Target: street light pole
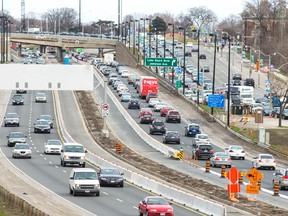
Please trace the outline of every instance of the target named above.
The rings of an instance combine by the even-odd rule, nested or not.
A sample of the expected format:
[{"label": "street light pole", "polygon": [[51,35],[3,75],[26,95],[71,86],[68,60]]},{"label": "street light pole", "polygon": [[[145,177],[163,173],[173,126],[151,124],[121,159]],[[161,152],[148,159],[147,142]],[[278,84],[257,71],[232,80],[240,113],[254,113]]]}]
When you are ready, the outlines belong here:
[{"label": "street light pole", "polygon": [[138,65],[140,62],[140,21],[139,19],[138,26]]},{"label": "street light pole", "polygon": [[231,91],[230,87],[231,89],[230,84],[231,84],[230,81],[230,59],[231,61],[230,57],[231,59],[230,54],[231,52],[230,37],[228,33],[228,43],[229,41],[228,47],[229,51],[228,49],[228,87],[227,96],[228,100],[227,115],[227,126],[230,127],[230,89]]},{"label": "street light pole", "polygon": [[130,26],[131,21],[130,19],[129,23],[128,27],[129,27],[128,31],[129,35],[129,52],[130,50],[131,44],[130,46],[131,42],[131,24]]},{"label": "street light pole", "polygon": [[79,0],[79,21],[78,32],[82,31],[81,30],[81,0]]},{"label": "street light pole", "polygon": [[[164,58],[166,58],[166,35],[165,37],[166,33],[166,31],[164,28]],[[164,80],[166,77],[166,70],[165,69],[167,68],[164,67]],[[184,59],[185,57],[185,51],[184,53]],[[166,29],[166,25],[165,23],[165,27]],[[184,48],[185,50],[185,47]]]},{"label": "street light pole", "polygon": [[180,27],[179,26],[179,30],[183,30],[184,38],[184,50],[183,48],[184,55],[183,61],[183,65],[182,69],[183,67],[183,73],[182,71],[183,75],[182,79],[183,87],[183,96],[185,93],[185,75],[186,67],[185,63],[186,64],[185,60],[186,44],[186,28]]},{"label": "street light pole", "polygon": [[121,12],[120,8],[120,4],[121,6],[120,1],[122,0],[118,0],[118,30],[117,28],[118,34],[118,41],[120,40],[119,36],[120,38],[120,10]]},{"label": "street light pole", "polygon": [[[172,38],[172,58],[174,58],[174,45],[175,41],[173,40],[175,40],[174,35],[174,30],[175,32],[174,26],[174,22],[173,24],[169,23],[168,24],[168,25],[172,25],[172,35],[173,33]],[[174,87],[174,67],[172,67],[172,84]]]},{"label": "street light pole", "polygon": [[[217,34],[215,30],[214,39],[214,54],[213,69],[213,73],[212,88],[212,95],[214,95],[215,91],[215,82],[216,66],[216,50]],[[215,114],[214,113],[214,109],[212,106],[211,111],[211,115]]]},{"label": "street light pole", "polygon": [[258,73],[258,84],[260,87],[260,64],[261,52],[259,48],[259,53],[258,62],[259,60],[258,64],[259,62]]},{"label": "street light pole", "polygon": [[[198,69],[197,73],[198,77],[197,78],[198,87],[197,96],[197,105],[199,105],[199,88],[200,82],[199,84],[200,80],[200,64],[199,57],[200,53],[199,55],[200,51],[200,30],[198,27],[197,38],[198,42],[196,43],[198,43],[198,47],[197,60],[197,71]],[[203,69],[203,74],[204,72],[204,67]]]},{"label": "street light pole", "polygon": [[133,25],[134,23],[133,28],[133,53],[135,57],[135,51],[136,37],[136,24],[138,20],[134,20]]}]

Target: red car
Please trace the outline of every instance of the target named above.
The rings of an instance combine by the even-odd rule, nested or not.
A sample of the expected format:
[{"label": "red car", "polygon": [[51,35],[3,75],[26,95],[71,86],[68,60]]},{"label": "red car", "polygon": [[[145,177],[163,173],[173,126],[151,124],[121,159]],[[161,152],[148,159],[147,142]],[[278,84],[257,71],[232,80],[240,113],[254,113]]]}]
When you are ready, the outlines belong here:
[{"label": "red car", "polygon": [[139,113],[139,118],[141,118],[141,116],[145,115],[143,114],[148,114],[152,115],[152,109],[150,108],[141,108],[140,112]]},{"label": "red car", "polygon": [[150,114],[145,114],[141,116],[140,119],[140,124],[146,123],[147,124],[151,124],[154,120],[154,116]]},{"label": "red car", "polygon": [[139,211],[139,215],[141,216],[145,215],[150,216],[174,216],[174,214],[173,207],[167,202],[165,198],[158,196],[148,196],[141,200],[138,207]]},{"label": "red car", "polygon": [[175,110],[171,110],[167,113],[166,117],[166,121],[167,123],[170,122],[176,122],[181,123],[181,116],[179,112]]},{"label": "red car", "polygon": [[170,110],[174,110],[174,108],[170,107],[165,107],[163,108],[162,108],[160,112],[160,116],[165,117]]}]

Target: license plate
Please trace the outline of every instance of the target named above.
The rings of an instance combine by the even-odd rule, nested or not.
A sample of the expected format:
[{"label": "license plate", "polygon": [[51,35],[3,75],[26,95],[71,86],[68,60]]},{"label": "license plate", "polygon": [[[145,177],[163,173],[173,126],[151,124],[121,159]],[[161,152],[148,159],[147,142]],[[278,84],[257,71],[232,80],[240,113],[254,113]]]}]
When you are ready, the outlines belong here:
[{"label": "license plate", "polygon": [[171,137],[173,139],[176,137]]},{"label": "license plate", "polygon": [[149,120],[149,118],[146,118],[146,120]]},{"label": "license plate", "polygon": [[160,129],[162,127],[157,127],[157,129]]},{"label": "license plate", "polygon": [[90,190],[85,190],[85,193],[90,193]]},{"label": "license plate", "polygon": [[111,181],[111,183],[115,183],[115,181]]},{"label": "license plate", "polygon": [[239,156],[239,154],[236,154],[236,156]]},{"label": "license plate", "polygon": [[165,213],[160,213],[160,216],[165,216],[167,214]]},{"label": "license plate", "polygon": [[206,150],[204,150],[204,152],[209,152]]}]

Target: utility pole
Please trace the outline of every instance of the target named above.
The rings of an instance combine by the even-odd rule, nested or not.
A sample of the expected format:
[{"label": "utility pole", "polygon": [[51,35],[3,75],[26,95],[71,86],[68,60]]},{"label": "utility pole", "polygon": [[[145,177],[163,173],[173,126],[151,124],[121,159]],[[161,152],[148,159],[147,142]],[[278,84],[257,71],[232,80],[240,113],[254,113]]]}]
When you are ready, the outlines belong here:
[{"label": "utility pole", "polygon": [[79,23],[78,32],[82,31],[81,30],[81,0],[79,0]]}]

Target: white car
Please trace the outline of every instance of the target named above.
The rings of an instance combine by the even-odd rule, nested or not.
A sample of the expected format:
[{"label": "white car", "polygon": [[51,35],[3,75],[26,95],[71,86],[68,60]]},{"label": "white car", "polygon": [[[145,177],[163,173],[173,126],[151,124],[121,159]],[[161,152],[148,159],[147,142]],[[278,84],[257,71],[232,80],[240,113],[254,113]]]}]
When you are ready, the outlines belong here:
[{"label": "white car", "polygon": [[232,145],[230,146],[226,148],[225,147],[225,152],[229,154],[231,158],[232,159],[237,158],[245,160],[245,152],[242,146]]},{"label": "white car", "polygon": [[160,112],[161,109],[167,106],[167,104],[163,102],[159,102],[155,104],[154,109],[155,112]]},{"label": "white car", "polygon": [[259,154],[254,157],[253,158],[252,163],[252,167],[254,167],[258,169],[265,168],[269,168],[273,170],[277,169],[276,168],[276,162],[274,158],[271,154]]},{"label": "white car", "polygon": [[26,143],[16,143],[14,147],[13,148],[12,153],[12,157],[15,158],[31,158],[32,151],[31,150],[30,146]]},{"label": "white car", "polygon": [[62,146],[62,144],[60,140],[52,139],[50,140],[48,140],[47,143],[44,143],[44,153],[47,154],[61,154]]},{"label": "white car", "polygon": [[46,36],[44,35],[36,35],[35,38],[38,39],[46,39]]},{"label": "white car", "polygon": [[38,92],[37,94],[36,92],[35,100],[36,104],[38,102],[42,102],[46,103],[47,100],[46,95],[45,93]]},{"label": "white car", "polygon": [[127,78],[130,74],[129,75],[128,71],[123,71],[121,74],[121,78]]},{"label": "white car", "polygon": [[158,98],[150,98],[148,104],[149,107],[153,107],[158,103],[162,101]]},{"label": "white car", "polygon": [[117,89],[116,89],[118,93],[120,90],[127,89],[128,89],[126,85],[122,83],[120,84],[118,84]]},{"label": "white car", "polygon": [[196,135],[194,141],[195,139],[196,144],[199,143],[205,143],[210,144],[209,136],[206,134],[198,134]]}]

